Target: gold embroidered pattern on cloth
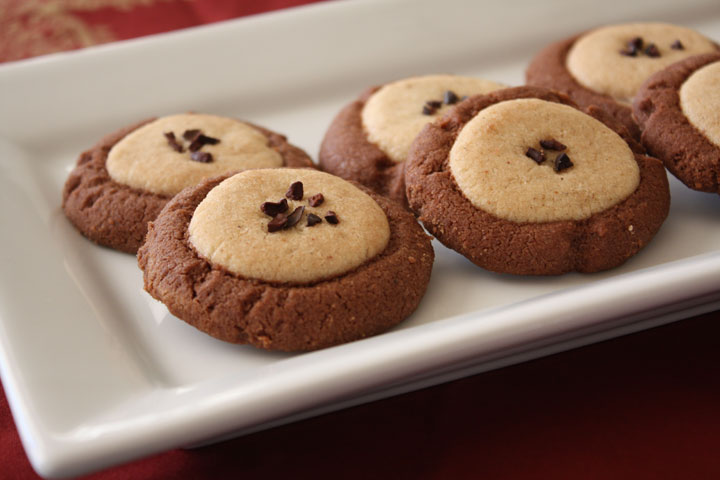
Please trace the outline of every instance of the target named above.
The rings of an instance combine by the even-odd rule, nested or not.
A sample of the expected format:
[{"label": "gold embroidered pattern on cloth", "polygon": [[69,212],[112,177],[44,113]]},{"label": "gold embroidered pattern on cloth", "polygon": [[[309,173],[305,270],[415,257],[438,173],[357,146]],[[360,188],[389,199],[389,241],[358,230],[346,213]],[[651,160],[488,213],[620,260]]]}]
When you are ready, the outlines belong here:
[{"label": "gold embroidered pattern on cloth", "polygon": [[0,62],[16,60],[44,54],[74,49],[116,40],[111,30],[105,25],[88,25],[74,12],[93,11],[110,8],[125,12],[137,7],[147,6],[160,2],[167,2],[175,0],[0,0]]}]

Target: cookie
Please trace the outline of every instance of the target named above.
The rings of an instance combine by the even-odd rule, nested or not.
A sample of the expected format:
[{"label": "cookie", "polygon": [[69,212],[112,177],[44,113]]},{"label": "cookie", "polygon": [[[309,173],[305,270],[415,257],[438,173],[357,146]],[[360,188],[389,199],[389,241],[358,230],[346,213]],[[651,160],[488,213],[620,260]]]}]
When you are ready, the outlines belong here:
[{"label": "cookie", "polygon": [[318,158],[320,168],[343,178],[356,181],[381,194],[405,203],[405,193],[403,167],[411,143],[424,126],[441,115],[464,97],[503,88],[502,85],[482,79],[450,75],[428,75],[408,78],[370,89],[340,111],[329,127],[322,142]]},{"label": "cookie", "polygon": [[650,77],[641,88],[633,105],[633,110],[642,130],[642,142],[651,154],[662,160],[669,171],[689,187],[698,191],[720,193],[720,105],[720,53],[712,53],[689,58],[674,64]]},{"label": "cookie", "polygon": [[81,233],[96,243],[129,253],[135,253],[144,240],[148,222],[154,219],[171,197],[184,188],[196,184],[203,179],[235,171],[253,168],[285,166],[292,167],[312,167],[313,163],[307,154],[298,148],[289,144],[284,136],[235,119],[202,114],[180,114],[145,121],[122,129],[105,137],[91,149],[81,154],[64,187],[62,204],[65,214]]},{"label": "cookie", "polygon": [[550,45],[543,50],[533,59],[526,72],[527,85],[550,88],[566,94],[584,110],[592,105],[599,106],[620,122],[634,138],[639,138],[640,131],[632,116],[631,103],[642,83],[651,75],[675,62],[694,55],[716,51],[718,47],[714,42],[695,31],[684,27],[660,23],[630,23],[601,27]]},{"label": "cookie", "polygon": [[[539,87],[517,87],[469,98],[442,118],[424,128],[412,146],[406,168],[407,195],[410,207],[417,212],[425,227],[445,245],[457,251],[479,266],[496,272],[533,275],[561,274],[570,271],[595,272],[620,265],[650,241],[665,219],[669,209],[669,191],[666,173],[660,160],[642,155],[639,145],[577,108],[566,96]],[[593,112],[602,117],[602,111],[594,108]]]},{"label": "cookie", "polygon": [[206,180],[174,197],[150,226],[146,241],[138,253],[139,266],[144,272],[145,289],[154,297],[164,303],[171,313],[209,335],[228,342],[253,345],[268,350],[297,351],[313,350],[378,334],[399,323],[414,311],[423,296],[429,280],[434,256],[430,240],[410,212],[398,204],[365,188],[326,173],[307,169],[262,169],[245,171],[231,176]]}]

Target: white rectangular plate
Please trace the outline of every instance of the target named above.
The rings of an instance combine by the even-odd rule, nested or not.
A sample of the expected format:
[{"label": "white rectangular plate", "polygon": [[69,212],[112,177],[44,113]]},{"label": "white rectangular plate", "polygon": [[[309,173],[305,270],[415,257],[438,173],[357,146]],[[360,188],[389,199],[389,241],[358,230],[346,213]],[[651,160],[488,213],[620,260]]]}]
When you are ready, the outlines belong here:
[{"label": "white rectangular plate", "polygon": [[331,3],[0,66],[0,372],[26,450],[36,470],[46,476],[76,475],[162,450],[205,442],[405,391],[720,307],[720,196],[693,192],[672,179],[672,210],[666,223],[650,246],[621,267],[601,274],[535,278],[487,273],[436,243],[437,258],[429,290],[418,311],[404,325],[385,335],[313,353],[298,355],[275,354],[218,342],[179,321],[143,292],[141,274],[133,257],[95,246],[72,229],[60,210],[60,191],[78,153],[92,145],[104,134],[146,117],[190,110],[241,117],[283,133],[314,156],[324,132],[336,112],[368,86],[416,74],[443,72],[476,75],[513,85],[522,84],[525,65],[540,46],[595,25],[647,17],[689,25],[720,40],[720,17],[715,0],[599,3],[573,1],[496,3],[461,1],[372,1]]}]

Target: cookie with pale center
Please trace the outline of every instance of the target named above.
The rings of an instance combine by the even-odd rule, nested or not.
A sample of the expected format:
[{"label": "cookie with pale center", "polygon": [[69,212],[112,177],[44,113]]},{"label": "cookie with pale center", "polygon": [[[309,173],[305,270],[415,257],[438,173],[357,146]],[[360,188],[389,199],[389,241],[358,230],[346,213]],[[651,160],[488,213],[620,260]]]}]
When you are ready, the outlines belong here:
[{"label": "cookie with pale center", "polygon": [[689,187],[696,190],[713,193],[720,193],[720,52],[693,57],[674,64],[650,77],[641,88],[632,108],[642,130],[641,140],[649,152],[663,161],[669,171]]},{"label": "cookie with pale center", "polygon": [[139,265],[144,272],[145,290],[165,304],[171,313],[209,335],[228,342],[253,345],[268,350],[301,351],[318,349],[378,334],[399,323],[413,312],[423,296],[429,280],[434,256],[430,240],[411,213],[400,205],[359,185],[326,173],[308,169],[258,169],[203,181],[173,198],[150,226],[146,241],[138,253]]},{"label": "cookie with pale center", "polygon": [[204,114],[188,113],[148,120],[126,128],[107,136],[91,149],[81,154],[65,185],[63,192],[63,209],[66,215],[82,234],[99,244],[130,253],[135,253],[144,240],[148,222],[154,219],[168,201],[184,188],[194,185],[207,178],[247,169],[278,167],[312,167],[313,163],[307,154],[300,149],[288,143],[285,137],[269,130],[232,118]]},{"label": "cookie with pale center", "polygon": [[481,267],[497,272],[536,275],[560,274],[572,271],[595,272],[620,265],[649,242],[661,226],[669,211],[669,192],[666,174],[660,160],[641,154],[642,149],[623,129],[611,121],[612,128],[598,119],[608,120],[600,109],[591,109],[592,116],[582,111],[564,95],[537,87],[517,87],[471,97],[441,118],[423,129],[412,145],[406,167],[407,196],[409,204],[429,231],[447,246],[459,252]]},{"label": "cookie with pale center", "polygon": [[628,23],[601,27],[550,45],[544,49],[533,59],[526,72],[527,84],[549,88],[566,94],[583,109],[594,105],[600,107],[623,125],[634,138],[638,139],[640,134],[638,127],[632,116],[631,104],[641,85],[651,75],[676,62],[695,55],[719,51],[718,47],[712,40],[689,28],[665,23]]},{"label": "cookie with pale center", "polygon": [[327,130],[319,151],[319,164],[321,169],[347,179],[354,180],[386,196],[405,203],[405,194],[403,168],[411,143],[426,124],[431,122],[468,96],[489,92],[505,86],[484,79],[454,75],[440,74],[406,78],[377,87],[371,88],[339,112]]}]

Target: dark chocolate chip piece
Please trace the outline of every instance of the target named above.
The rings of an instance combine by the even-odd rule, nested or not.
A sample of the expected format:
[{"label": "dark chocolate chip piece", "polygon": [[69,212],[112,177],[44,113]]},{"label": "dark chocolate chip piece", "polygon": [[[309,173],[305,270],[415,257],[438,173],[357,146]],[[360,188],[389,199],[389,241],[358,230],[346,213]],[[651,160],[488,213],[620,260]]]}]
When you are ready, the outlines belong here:
[{"label": "dark chocolate chip piece", "polygon": [[307,226],[310,227],[322,222],[322,219],[318,216],[312,213],[309,213],[307,217]]},{"label": "dark chocolate chip piece", "polygon": [[426,104],[426,105],[423,106],[422,113],[424,115],[433,115],[436,111],[436,109],[431,107]]},{"label": "dark chocolate chip piece", "polygon": [[183,133],[183,137],[185,140],[192,141],[196,138],[202,133],[199,129],[188,129]]},{"label": "dark chocolate chip piece", "polygon": [[277,214],[286,212],[288,208],[288,204],[287,199],[283,198],[283,199],[276,203],[272,202],[264,202],[260,207],[262,212],[274,218]]},{"label": "dark chocolate chip piece", "polygon": [[283,213],[279,213],[269,222],[267,226],[270,233],[276,232],[285,228],[288,222],[288,216]]},{"label": "dark chocolate chip piece", "polygon": [[208,152],[207,152],[196,151],[191,154],[191,159],[194,161],[202,163],[209,163],[213,161],[213,159],[212,155]]},{"label": "dark chocolate chip piece", "polygon": [[656,45],[653,42],[646,47],[644,51],[647,56],[655,58],[661,56],[660,52]]},{"label": "dark chocolate chip piece", "polygon": [[304,192],[303,191],[303,186],[302,182],[298,181],[291,184],[288,190],[285,195],[288,198],[292,200],[302,200]]},{"label": "dark chocolate chip piece", "polygon": [[304,205],[295,209],[287,218],[287,222],[284,228],[290,228],[297,224],[300,220],[302,216],[305,209]]},{"label": "dark chocolate chip piece", "polygon": [[334,211],[328,211],[325,216],[325,219],[328,223],[333,224],[337,224],[339,223],[339,219]]},{"label": "dark chocolate chip piece", "polygon": [[453,91],[448,90],[444,93],[443,102],[448,105],[452,105],[458,102],[459,98]]},{"label": "dark chocolate chip piece", "polygon": [[167,140],[169,145],[176,151],[180,153],[184,152],[184,148],[178,142],[175,137],[174,132],[170,131],[171,132],[165,132],[164,135],[165,136]]},{"label": "dark chocolate chip piece", "polygon": [[535,149],[531,147],[529,147],[526,152],[525,155],[535,161],[538,165],[544,162],[546,158],[545,157],[544,152]]},{"label": "dark chocolate chip piece", "polygon": [[546,140],[541,140],[540,145],[545,149],[555,151],[562,151],[567,148],[565,145],[554,139],[548,139]]},{"label": "dark chocolate chip piece", "polygon": [[214,145],[220,142],[220,140],[216,138],[207,136],[201,133],[194,138],[188,148],[189,150],[194,152],[197,151],[205,145],[209,144],[210,145]]},{"label": "dark chocolate chip piece", "polygon": [[556,158],[554,164],[554,171],[559,172],[568,169],[574,165],[566,153],[560,153]]},{"label": "dark chocolate chip piece", "polygon": [[670,46],[671,49],[680,50],[684,50],[685,48],[681,41],[678,39],[674,41]]},{"label": "dark chocolate chip piece", "polygon": [[318,194],[311,196],[308,200],[308,204],[312,207],[316,207],[320,205],[324,202],[324,197],[322,193],[318,193]]},{"label": "dark chocolate chip piece", "polygon": [[426,105],[431,108],[436,109],[440,108],[442,106],[442,102],[438,100],[430,100],[426,102]]}]

